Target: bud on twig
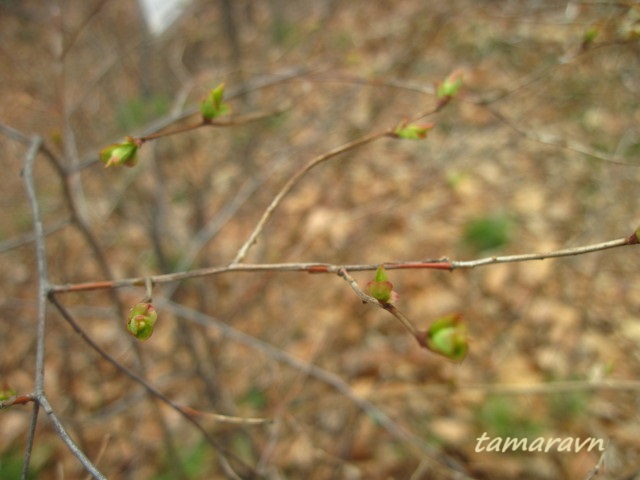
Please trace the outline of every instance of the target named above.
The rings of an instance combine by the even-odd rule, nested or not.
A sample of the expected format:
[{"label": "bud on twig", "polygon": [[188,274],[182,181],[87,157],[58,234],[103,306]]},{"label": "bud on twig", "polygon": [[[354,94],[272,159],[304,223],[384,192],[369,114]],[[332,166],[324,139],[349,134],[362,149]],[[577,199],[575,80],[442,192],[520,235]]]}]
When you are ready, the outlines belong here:
[{"label": "bud on twig", "polygon": [[413,123],[409,124],[405,122],[401,122],[396,128],[392,134],[397,138],[415,140],[425,139],[429,131],[435,127],[434,123],[418,124]]},{"label": "bud on twig", "polygon": [[218,116],[225,114],[229,111],[228,105],[222,102],[224,91],[224,84],[222,83],[210,91],[209,95],[201,102],[200,109],[203,119],[203,120],[207,122]]},{"label": "bud on twig", "polygon": [[463,82],[463,75],[461,70],[457,70],[452,73],[441,83],[437,87],[437,98],[441,100],[453,98],[458,92]]},{"label": "bud on twig", "polygon": [[366,292],[381,303],[384,304],[388,303],[391,299],[393,295],[393,284],[387,280],[387,275],[383,265],[380,265],[376,271],[375,279],[367,283],[366,288]]},{"label": "bud on twig", "polygon": [[139,340],[147,340],[152,335],[155,324],[157,320],[157,312],[151,303],[142,302],[135,305],[131,308],[128,319],[127,326],[128,331]]},{"label": "bud on twig", "polygon": [[444,108],[457,94],[463,82],[463,78],[461,70],[457,70],[452,73],[441,83],[437,84],[436,94],[438,101],[436,109],[438,111]]},{"label": "bud on twig", "polygon": [[138,157],[138,151],[142,143],[141,141],[137,140],[132,137],[128,136],[124,142],[118,144],[114,144],[107,147],[100,151],[100,160],[105,163],[105,167],[125,165],[125,166],[132,167],[137,163]]},{"label": "bud on twig", "polygon": [[426,345],[428,349],[449,359],[455,362],[461,362],[466,356],[468,348],[466,329],[459,314],[452,314],[436,320],[429,328],[426,337]]}]

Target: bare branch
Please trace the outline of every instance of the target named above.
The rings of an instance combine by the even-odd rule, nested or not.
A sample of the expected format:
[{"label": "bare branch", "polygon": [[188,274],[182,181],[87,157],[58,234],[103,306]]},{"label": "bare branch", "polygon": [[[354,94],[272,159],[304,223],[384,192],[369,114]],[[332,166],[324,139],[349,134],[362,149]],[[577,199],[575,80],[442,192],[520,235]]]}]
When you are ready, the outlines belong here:
[{"label": "bare branch", "polygon": [[[51,285],[50,291],[56,293],[111,289],[135,286],[144,286],[148,278],[155,284],[163,284],[201,277],[237,272],[305,272],[315,274],[336,274],[342,269],[350,272],[363,271],[375,271],[381,264],[352,264],[342,265],[314,262],[302,263],[240,264],[210,267],[168,274],[139,277],[61,285]],[[523,262],[582,255],[615,248],[637,244],[638,240],[635,233],[627,237],[605,242],[545,252],[479,258],[474,260],[460,261],[444,258],[415,261],[397,261],[384,263],[384,267],[388,270],[423,269],[447,270],[470,269],[494,264]]]},{"label": "bare branch", "polygon": [[108,478],[100,472],[91,461],[77,445],[69,435],[63,425],[53,411],[53,409],[43,391],[38,397],[38,402],[51,421],[58,435],[71,451],[74,456],[79,460],[88,473],[96,479],[101,480],[105,480]]},{"label": "bare branch", "polygon": [[[44,392],[45,342],[46,318],[46,302],[48,286],[48,279],[44,235],[44,229],[39,208],[33,176],[34,164],[42,141],[41,137],[36,136],[31,139],[30,147],[26,155],[22,174],[33,218],[37,264],[38,282],[37,317],[35,330],[36,334],[36,356],[34,372],[34,390],[36,398]],[[28,431],[23,463],[22,478],[26,480],[28,472],[35,435],[39,407],[39,403],[35,402],[33,408]]]}]

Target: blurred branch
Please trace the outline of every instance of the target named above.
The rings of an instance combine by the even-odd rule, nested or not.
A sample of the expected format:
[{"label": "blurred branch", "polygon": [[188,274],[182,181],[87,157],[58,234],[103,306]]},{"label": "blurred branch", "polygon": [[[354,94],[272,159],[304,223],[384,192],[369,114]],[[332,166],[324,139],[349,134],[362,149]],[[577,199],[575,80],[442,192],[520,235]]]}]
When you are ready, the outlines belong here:
[{"label": "blurred branch", "polygon": [[38,403],[45,412],[51,421],[58,435],[69,448],[74,456],[78,459],[89,474],[98,480],[107,480],[107,477],[103,475],[91,461],[77,445],[69,435],[61,422],[55,414],[44,392],[38,396]]},{"label": "blurred branch", "polygon": [[602,161],[616,165],[634,167],[640,167],[640,163],[631,163],[623,161],[614,155],[609,155],[604,152],[601,152],[580,143],[569,141],[555,135],[550,134],[540,133],[522,128],[515,123],[498,110],[488,105],[481,105],[486,109],[494,116],[505,124],[522,137],[541,144],[555,147],[589,156]]},{"label": "blurred branch", "polygon": [[[36,237],[35,233],[31,232],[0,242],[0,253],[4,253],[11,250],[33,242],[35,241]],[[44,235],[45,237],[55,233],[71,223],[71,219],[63,219],[48,227],[44,228]]]},{"label": "blurred branch", "polygon": [[142,386],[149,393],[173,409],[198,429],[204,437],[216,450],[220,455],[218,456],[221,466],[225,471],[233,473],[233,479],[237,476],[233,470],[226,457],[232,458],[250,472],[254,470],[244,462],[217,442],[209,433],[195,418],[192,414],[192,409],[183,407],[177,404],[172,400],[149,383],[146,379],[127,368],[99,346],[80,326],[67,309],[61,304],[53,293],[50,293],[49,300],[56,308],[61,315],[89,346],[94,350],[108,362],[131,379]]},{"label": "blurred branch", "polygon": [[607,441],[607,443],[605,447],[600,456],[598,461],[591,471],[589,472],[585,478],[585,480],[591,480],[595,478],[600,472],[600,470],[604,465],[605,456],[607,452],[607,448],[609,445],[610,441]]},{"label": "blurred branch", "polygon": [[75,43],[78,37],[91,21],[93,20],[103,7],[109,0],[101,0],[94,5],[92,10],[86,16],[68,35],[63,44],[63,47],[61,53],[61,59],[64,59],[69,51]]},{"label": "blurred branch", "polygon": [[214,317],[174,302],[158,298],[155,303],[167,308],[177,315],[202,326],[214,328],[226,338],[260,352],[276,361],[287,365],[315,379],[328,385],[351,401],[374,421],[394,437],[407,442],[411,445],[418,448],[422,454],[429,456],[430,460],[442,467],[455,470],[461,478],[467,478],[457,461],[440,452],[421,438],[401,426],[378,407],[366,399],[356,394],[350,386],[338,376],[315,365],[293,356],[282,350],[236,329]]},{"label": "blurred branch", "polygon": [[[148,278],[154,285],[180,281],[195,278],[237,272],[305,272],[315,274],[338,274],[343,269],[350,272],[363,271],[375,271],[381,264],[353,264],[342,265],[313,262],[308,263],[287,263],[243,264],[236,263],[224,266],[209,267],[180,272],[158,275],[128,278],[117,280],[109,280],[51,286],[49,291],[53,293],[73,292],[110,289],[135,286],[144,286]],[[392,262],[384,263],[384,267],[388,270],[423,269],[448,270],[471,269],[495,264],[524,262],[582,255],[630,245],[635,245],[639,242],[635,232],[628,237],[600,243],[545,252],[500,256],[493,256],[464,261],[452,260],[445,257],[437,259],[414,261]]]}]

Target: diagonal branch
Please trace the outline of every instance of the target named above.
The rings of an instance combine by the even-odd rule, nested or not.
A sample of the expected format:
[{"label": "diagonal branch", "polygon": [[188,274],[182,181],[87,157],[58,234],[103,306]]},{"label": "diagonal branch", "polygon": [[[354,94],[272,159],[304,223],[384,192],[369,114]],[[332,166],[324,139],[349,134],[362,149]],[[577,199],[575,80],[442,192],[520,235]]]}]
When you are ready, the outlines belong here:
[{"label": "diagonal branch", "polygon": [[462,472],[462,468],[456,460],[439,452],[421,438],[400,425],[374,404],[367,399],[359,395],[343,380],[337,375],[322,368],[298,358],[270,344],[238,330],[214,317],[171,301],[158,298],[157,303],[167,308],[177,315],[205,327],[213,327],[226,338],[259,352],[278,362],[300,371],[313,378],[329,386],[352,402],[391,435],[396,438],[407,442],[426,456],[440,468],[454,469],[460,478],[469,479]]},{"label": "diagonal branch", "polygon": [[280,204],[284,198],[305,175],[316,166],[338,155],[372,142],[378,139],[392,134],[392,130],[383,130],[362,137],[333,149],[311,160],[293,175],[285,184],[274,198],[262,215],[249,237],[239,250],[236,255],[232,263],[234,264],[241,263],[247,254],[249,249],[256,243],[258,237],[261,233],[274,211]]},{"label": "diagonal branch", "polygon": [[209,433],[196,419],[191,409],[185,408],[177,404],[159,390],[149,383],[146,379],[125,367],[112,356],[104,350],[84,331],[70,313],[58,300],[54,294],[50,294],[49,299],[61,315],[89,346],[93,349],[108,362],[131,379],[141,385],[147,392],[155,397],[169,406],[197,428],[211,445],[217,450],[219,454],[218,458],[223,469],[229,473],[232,478],[236,476],[226,457],[233,458],[238,464],[243,466],[247,471],[252,471],[253,469],[214,439]]}]

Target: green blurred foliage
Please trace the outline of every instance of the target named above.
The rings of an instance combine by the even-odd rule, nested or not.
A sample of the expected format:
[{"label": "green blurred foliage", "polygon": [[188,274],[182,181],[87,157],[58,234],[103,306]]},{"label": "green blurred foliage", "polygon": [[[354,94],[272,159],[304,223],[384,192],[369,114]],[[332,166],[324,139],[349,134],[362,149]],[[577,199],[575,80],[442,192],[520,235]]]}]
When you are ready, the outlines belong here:
[{"label": "green blurred foliage", "polygon": [[128,132],[143,125],[148,122],[165,114],[169,111],[170,106],[170,102],[169,98],[163,95],[155,95],[147,98],[141,97],[135,97],[118,106],[116,114],[116,119],[119,129]]},{"label": "green blurred foliage", "polygon": [[530,438],[538,436],[545,432],[545,427],[544,423],[532,417],[530,408],[522,408],[513,398],[497,397],[491,397],[482,405],[476,413],[477,422],[480,430],[488,432],[491,436],[504,438],[509,437]]},{"label": "green blurred foliage", "polygon": [[508,216],[500,214],[493,214],[485,216],[472,218],[465,224],[463,234],[463,245],[477,253],[500,249],[510,242],[510,221]]}]

